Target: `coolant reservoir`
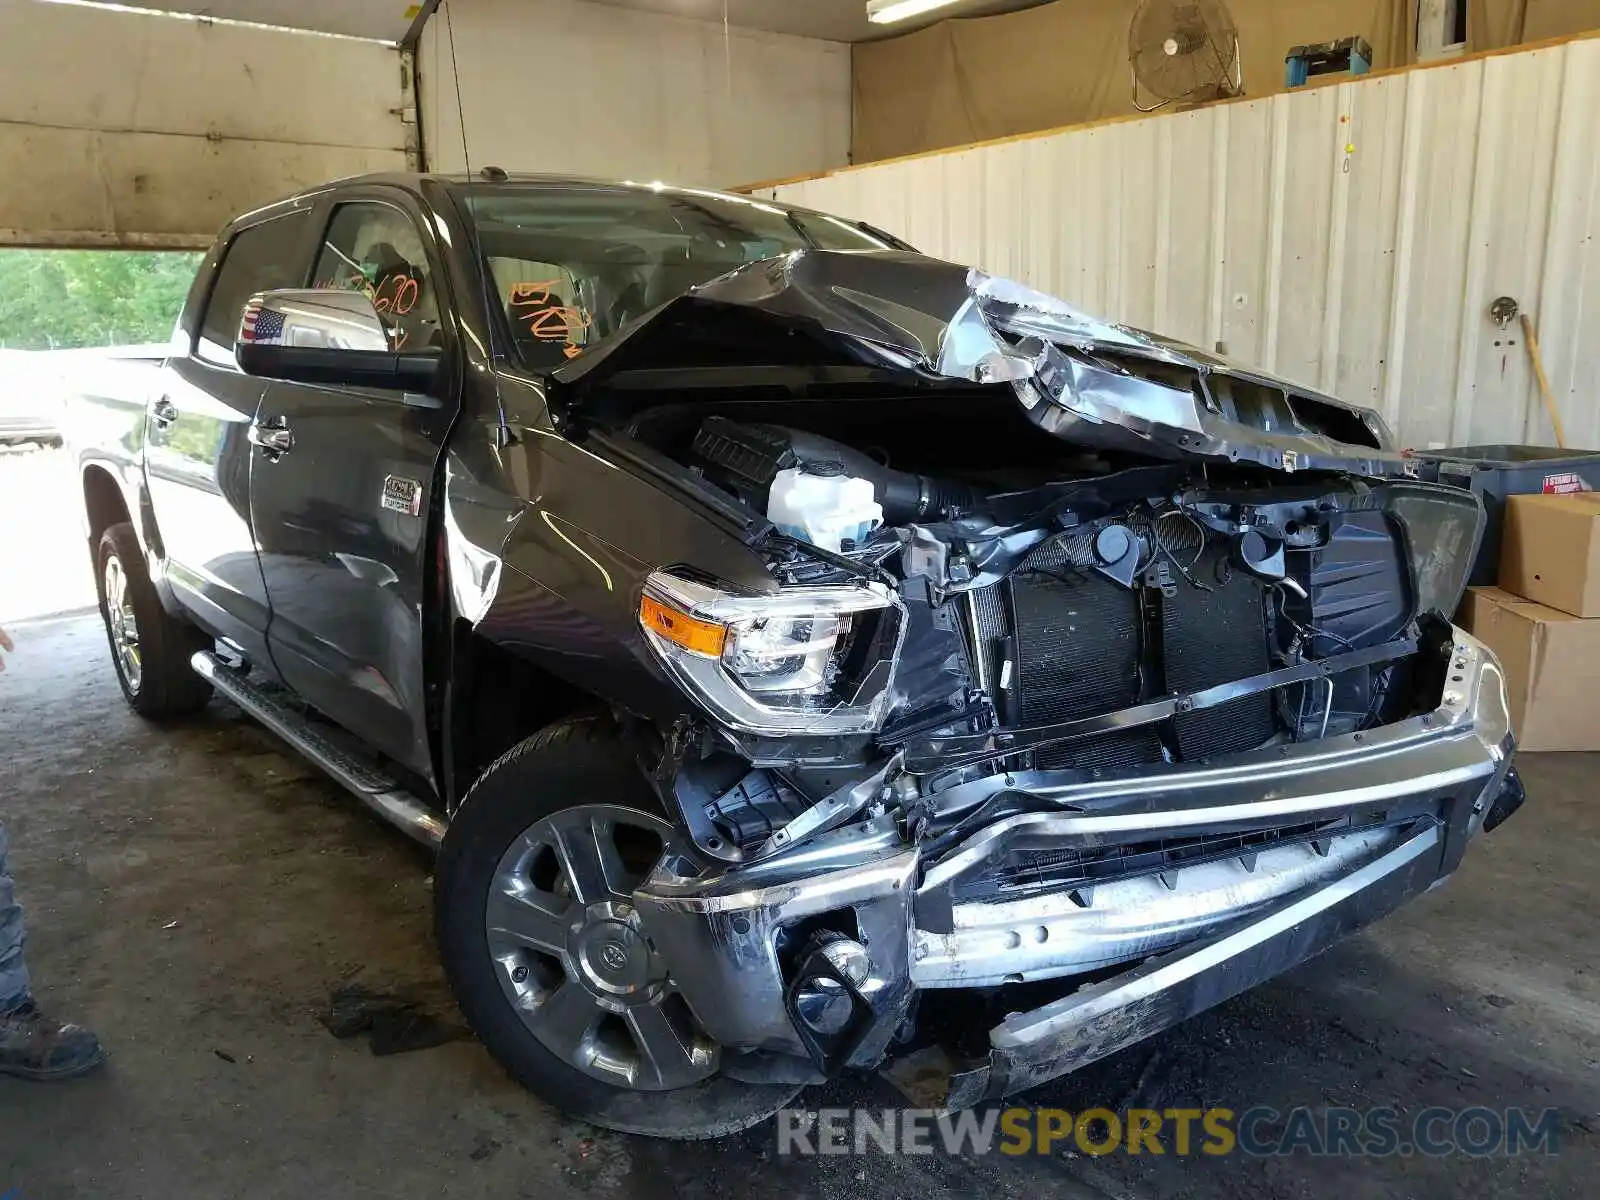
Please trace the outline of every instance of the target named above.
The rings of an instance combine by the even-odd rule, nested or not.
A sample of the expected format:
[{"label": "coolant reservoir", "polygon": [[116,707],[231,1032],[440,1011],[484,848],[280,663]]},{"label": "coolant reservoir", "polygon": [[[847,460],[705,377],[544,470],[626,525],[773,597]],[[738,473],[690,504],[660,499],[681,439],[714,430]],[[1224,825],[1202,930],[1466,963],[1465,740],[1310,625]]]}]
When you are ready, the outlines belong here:
[{"label": "coolant reservoir", "polygon": [[841,475],[809,474],[802,469],[788,469],[777,472],[769,493],[767,517],[783,532],[829,551],[839,552],[845,539],[859,543],[883,521],[883,509],[875,500],[874,486],[869,480]]}]

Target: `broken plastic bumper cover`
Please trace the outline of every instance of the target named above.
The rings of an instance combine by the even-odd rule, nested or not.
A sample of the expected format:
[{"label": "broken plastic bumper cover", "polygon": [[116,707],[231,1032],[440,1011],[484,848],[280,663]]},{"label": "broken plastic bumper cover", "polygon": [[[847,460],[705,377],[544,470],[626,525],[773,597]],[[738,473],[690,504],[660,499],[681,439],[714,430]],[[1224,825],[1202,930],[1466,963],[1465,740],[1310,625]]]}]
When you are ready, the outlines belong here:
[{"label": "broken plastic bumper cover", "polygon": [[[977,824],[939,852],[857,826],[841,829],[777,858],[726,870],[661,869],[634,895],[645,929],[671,963],[686,1001],[723,1046],[807,1056],[816,1039],[798,1036],[786,1001],[793,959],[787,935],[809,921],[845,913],[871,963],[859,990],[860,1024],[850,1037],[849,1067],[876,1068],[918,989],[989,986],[1070,977],[1126,963],[1129,970],[994,1027],[987,1056],[951,1071],[945,1103],[954,1108],[1023,1089],[1096,1060],[1265,981],[1453,873],[1468,842],[1519,788],[1510,769],[1513,747],[1501,669],[1481,642],[1454,630],[1440,704],[1431,712],[1361,733],[1259,750],[1205,764],[1187,764],[1093,780],[1068,770],[1001,773],[937,794],[936,801],[976,813],[993,797],[1025,798],[1030,810]],[[1009,854],[1042,851],[1062,858],[1184,837],[1225,848],[1170,866],[1053,886],[983,891]]]}]

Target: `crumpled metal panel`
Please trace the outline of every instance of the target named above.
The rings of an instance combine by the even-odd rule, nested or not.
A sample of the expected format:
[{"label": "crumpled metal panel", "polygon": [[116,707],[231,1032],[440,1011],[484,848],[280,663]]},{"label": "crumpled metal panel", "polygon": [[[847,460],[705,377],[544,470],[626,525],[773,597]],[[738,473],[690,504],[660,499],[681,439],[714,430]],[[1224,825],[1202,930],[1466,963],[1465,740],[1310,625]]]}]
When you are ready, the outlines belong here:
[{"label": "crumpled metal panel", "polygon": [[444,546],[449,568],[448,574],[455,613],[475,626],[485,617],[498,595],[503,567],[504,547],[515,526],[525,513],[525,505],[477,479],[461,455],[450,453],[446,457],[443,513],[445,528]]},{"label": "crumpled metal panel", "polygon": [[[1317,468],[1381,477],[1411,474],[1376,414],[1262,374],[1240,371],[1212,354],[1142,331],[1100,320],[1017,283],[912,253],[806,251],[756,263],[711,281],[664,305],[555,372],[558,382],[581,389],[623,371],[681,360],[697,330],[732,321],[780,321],[816,339],[818,354],[834,354],[838,361],[906,370],[927,379],[1010,385],[1039,428],[1078,445],[1124,450],[1170,459],[1202,458],[1249,462],[1284,471]],[[1280,397],[1270,411],[1228,406],[1213,396],[1206,381],[1212,376],[1237,378]],[[1324,432],[1331,425],[1360,434],[1361,442],[1340,441]]]},{"label": "crumpled metal panel", "polygon": [[[952,322],[936,365],[939,374],[984,383],[1010,381],[1036,425],[1073,443],[1172,458],[1195,456],[1250,462],[1287,471],[1321,467],[1380,477],[1410,473],[1377,415],[1268,376],[1238,371],[1225,361],[1195,348],[1084,315],[1065,303],[1009,281],[996,280],[974,269],[967,275],[971,297]],[[1304,406],[1288,429],[1245,420],[1241,411],[1228,415],[1206,387],[1206,377],[1229,374],[1282,392],[1287,411]],[[1331,419],[1349,418],[1371,438],[1372,446],[1341,441],[1320,432],[1312,410],[1331,408]],[[1188,388],[1139,371],[1138,360],[1180,369],[1179,378],[1193,372]]]}]

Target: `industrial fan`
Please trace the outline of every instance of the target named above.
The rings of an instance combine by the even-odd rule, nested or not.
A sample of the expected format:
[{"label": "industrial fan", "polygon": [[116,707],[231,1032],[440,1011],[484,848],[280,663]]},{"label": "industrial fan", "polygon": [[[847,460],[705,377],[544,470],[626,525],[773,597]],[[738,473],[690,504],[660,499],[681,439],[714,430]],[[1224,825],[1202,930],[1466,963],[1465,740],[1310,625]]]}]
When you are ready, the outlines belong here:
[{"label": "industrial fan", "polygon": [[[1133,82],[1133,103],[1141,112],[1149,112],[1171,103],[1189,104],[1242,94],[1242,68],[1237,27],[1223,0],[1144,0],[1135,13],[1129,28],[1129,58]],[[1156,97],[1154,104],[1141,102],[1141,87],[1148,97]]]}]

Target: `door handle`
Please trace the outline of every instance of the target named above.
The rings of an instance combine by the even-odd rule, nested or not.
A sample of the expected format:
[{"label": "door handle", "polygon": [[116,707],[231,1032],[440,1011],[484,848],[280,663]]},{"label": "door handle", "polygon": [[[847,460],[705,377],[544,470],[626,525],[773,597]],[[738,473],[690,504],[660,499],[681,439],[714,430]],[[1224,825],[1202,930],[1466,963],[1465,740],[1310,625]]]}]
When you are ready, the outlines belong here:
[{"label": "door handle", "polygon": [[294,442],[292,431],[288,429],[282,418],[276,418],[267,423],[255,422],[248,427],[247,436],[249,442],[263,451],[269,459],[275,459],[293,448]]},{"label": "door handle", "polygon": [[174,422],[179,416],[178,410],[168,397],[162,396],[152,407],[152,417],[158,425],[164,428]]}]

